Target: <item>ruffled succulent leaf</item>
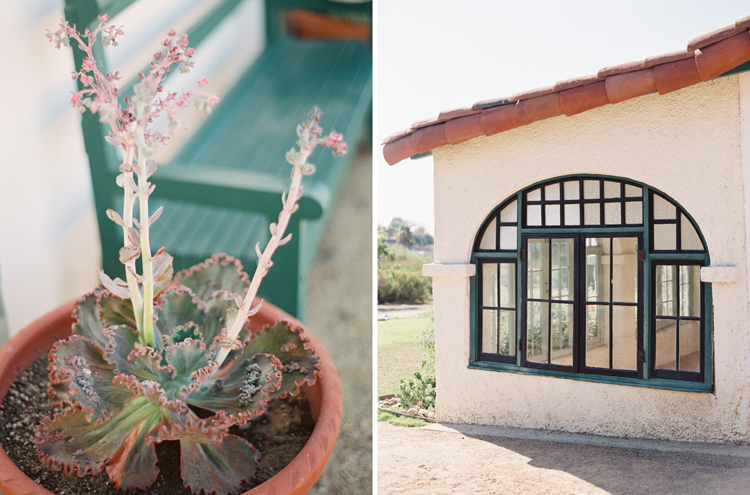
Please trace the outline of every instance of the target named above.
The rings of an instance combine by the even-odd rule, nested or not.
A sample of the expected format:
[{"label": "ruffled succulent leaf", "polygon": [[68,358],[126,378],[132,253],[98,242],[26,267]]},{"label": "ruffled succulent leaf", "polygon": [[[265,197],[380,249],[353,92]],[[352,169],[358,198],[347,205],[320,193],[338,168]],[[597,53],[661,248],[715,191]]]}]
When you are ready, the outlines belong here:
[{"label": "ruffled succulent leaf", "polygon": [[278,321],[275,325],[264,327],[261,331],[254,334],[249,342],[245,342],[247,350],[252,353],[267,352],[276,356],[282,363],[283,380],[280,388],[271,393],[271,399],[295,396],[299,393],[301,385],[307,384],[312,385],[320,374],[318,362],[318,358],[309,346],[309,342],[302,334],[302,328],[292,328],[288,322]]},{"label": "ruffled succulent leaf", "polygon": [[143,398],[137,397],[127,402],[124,408],[109,421],[96,423],[87,421],[87,411],[73,410],[62,415],[56,414],[52,420],[44,418],[40,427],[37,431],[37,445],[42,462],[53,469],[63,470],[70,475],[98,474],[105,465],[110,478],[118,488],[126,489],[145,488],[149,486],[155,481],[158,471],[156,464],[157,459],[154,447],[146,442],[146,436],[158,427],[162,417],[162,412]]},{"label": "ruffled succulent leaf", "polygon": [[226,291],[236,294],[244,294],[250,283],[248,275],[244,272],[240,261],[223,253],[214,255],[202,263],[177,273],[174,278],[175,282],[191,289],[200,300],[206,300],[210,295],[219,290]]},{"label": "ruffled succulent leaf", "polygon": [[116,374],[124,374],[134,376],[141,380],[151,380],[161,383],[171,381],[174,376],[174,371],[171,366],[162,364],[162,355],[150,347],[140,347],[137,335],[133,329],[123,325],[108,327],[105,331],[108,341],[104,357],[114,368]]},{"label": "ruffled succulent leaf", "polygon": [[138,397],[145,398],[148,402],[165,410],[171,411],[183,416],[189,412],[189,409],[186,402],[176,395],[174,388],[169,386],[170,382],[165,382],[165,388],[161,384],[152,380],[146,380],[140,381],[135,376],[123,374],[117,374],[113,381],[115,385],[128,388]]},{"label": "ruffled succulent leaf", "polygon": [[90,415],[89,420],[97,422],[106,420],[122,408],[126,400],[133,397],[133,393],[126,388],[113,385],[115,373],[112,365],[105,360],[100,350],[92,343],[79,335],[73,335],[68,340],[55,342],[49,354],[49,376],[51,384],[49,393],[58,407],[71,406],[84,410]]},{"label": "ruffled succulent leaf", "polygon": [[185,418],[172,417],[174,424],[160,428],[155,436],[155,441],[179,440],[181,449],[181,471],[184,484],[195,494],[203,493],[221,495],[242,493],[245,485],[253,479],[259,467],[260,456],[252,445],[242,438],[226,433],[226,428],[216,428],[210,420],[197,420],[193,414]]},{"label": "ruffled succulent leaf", "polygon": [[199,327],[195,324],[191,322],[185,323],[187,324],[175,327],[169,341],[170,345],[177,344],[189,339],[193,339],[203,341],[203,336]]},{"label": "ruffled succulent leaf", "polygon": [[175,378],[164,386],[174,391],[175,397],[187,397],[199,389],[201,385],[218,367],[217,363],[211,360],[211,356],[202,341],[188,338],[182,342],[171,346],[164,356],[165,360],[175,372]]},{"label": "ruffled succulent leaf", "polygon": [[193,323],[199,326],[203,324],[206,318],[206,314],[199,306],[199,302],[196,296],[189,288],[182,286],[177,286],[166,289],[157,299],[154,310],[155,320],[155,325],[159,330],[162,335],[171,336],[176,327],[183,327],[189,323]]},{"label": "ruffled succulent leaf", "polygon": [[130,299],[122,299],[114,295],[108,291],[102,291],[97,302],[98,308],[98,316],[101,323],[106,327],[121,325],[126,325],[133,329],[137,328],[132,303]]},{"label": "ruffled succulent leaf", "polygon": [[152,269],[154,285],[153,290],[156,295],[162,292],[168,285],[172,279],[174,271],[172,265],[173,261],[173,257],[162,250],[165,248],[161,248],[152,258]]},{"label": "ruffled succulent leaf", "polygon": [[105,349],[107,341],[103,334],[104,326],[99,319],[98,312],[97,303],[99,296],[104,288],[99,287],[79,300],[73,310],[74,323],[72,327],[73,334],[80,335],[89,340],[101,350]]},{"label": "ruffled succulent leaf", "polygon": [[262,414],[272,392],[278,389],[282,381],[281,370],[282,364],[274,355],[262,353],[251,353],[248,349],[244,349],[242,353],[234,360],[225,362],[222,368],[207,379],[201,388],[186,400],[189,404],[213,411],[224,411],[233,422],[244,424],[255,416]]}]

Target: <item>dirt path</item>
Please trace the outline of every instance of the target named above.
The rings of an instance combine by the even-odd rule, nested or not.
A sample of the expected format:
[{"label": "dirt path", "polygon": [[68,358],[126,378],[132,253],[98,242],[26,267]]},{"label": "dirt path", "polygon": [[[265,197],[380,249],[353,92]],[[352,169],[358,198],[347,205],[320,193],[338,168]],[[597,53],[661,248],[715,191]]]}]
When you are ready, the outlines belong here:
[{"label": "dirt path", "polygon": [[454,432],[432,431],[421,428],[403,428],[380,422],[378,426],[378,494],[437,494],[602,495],[678,494],[683,495],[745,495],[750,493],[750,458],[719,455],[702,455],[551,442],[547,441],[485,436],[468,436]]}]

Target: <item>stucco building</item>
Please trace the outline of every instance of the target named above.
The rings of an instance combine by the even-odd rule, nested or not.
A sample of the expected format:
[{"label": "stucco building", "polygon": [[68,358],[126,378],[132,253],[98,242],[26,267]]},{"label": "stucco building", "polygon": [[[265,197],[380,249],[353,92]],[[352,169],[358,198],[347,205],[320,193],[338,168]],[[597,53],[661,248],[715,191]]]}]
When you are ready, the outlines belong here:
[{"label": "stucco building", "polygon": [[750,442],[750,282],[748,275],[750,204],[750,24],[750,17],[690,41],[686,50],[602,69],[596,74],[440,113],[436,118],[419,122],[385,140],[384,154],[390,165],[425,151],[434,155],[435,221],[435,263],[424,266],[424,274],[434,278],[438,403],[438,421],[553,429],[621,436],[719,442]]}]

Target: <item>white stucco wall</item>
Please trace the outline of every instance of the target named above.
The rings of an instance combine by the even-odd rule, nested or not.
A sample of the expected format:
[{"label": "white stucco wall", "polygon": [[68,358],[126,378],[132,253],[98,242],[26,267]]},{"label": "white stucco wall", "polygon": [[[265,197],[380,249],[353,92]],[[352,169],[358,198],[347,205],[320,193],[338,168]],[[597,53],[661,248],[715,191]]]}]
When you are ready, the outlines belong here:
[{"label": "white stucco wall", "polygon": [[[730,76],[661,96],[653,94],[568,117],[560,116],[493,136],[435,150],[435,263],[468,264],[476,231],[493,208],[511,194],[536,181],[572,173],[590,173],[620,176],[643,182],[669,194],[694,217],[706,239],[712,266],[734,265],[734,282],[713,283],[714,325],[714,393],[681,392],[579,381],[567,379],[468,369],[470,342],[470,278],[458,276],[437,276],[434,283],[439,421],[474,423],[574,431],[623,436],[720,442],[750,442],[750,352],[744,176],[741,150],[739,76]],[[750,86],[743,75],[743,88]]]}]

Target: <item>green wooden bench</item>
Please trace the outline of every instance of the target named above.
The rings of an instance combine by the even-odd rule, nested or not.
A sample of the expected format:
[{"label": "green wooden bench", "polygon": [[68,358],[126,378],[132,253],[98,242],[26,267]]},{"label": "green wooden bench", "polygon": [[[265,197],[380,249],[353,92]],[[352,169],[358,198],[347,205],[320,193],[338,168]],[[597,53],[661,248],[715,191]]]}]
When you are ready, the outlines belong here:
[{"label": "green wooden bench", "polygon": [[[343,132],[351,151],[342,157],[332,157],[328,150],[319,149],[310,159],[318,171],[306,181],[304,195],[288,229],[293,234],[292,241],[277,252],[274,266],[264,281],[260,295],[299,318],[304,318],[305,273],[313,258],[342,179],[356,152],[356,144],[371,133],[372,79],[372,48],[361,41],[296,39],[283,33],[281,16],[290,8],[371,18],[371,3],[338,3],[327,0],[265,0],[266,48],[222,99],[199,129],[190,131],[189,139],[168,164],[161,163],[152,181],[156,186],[150,202],[154,210],[164,205],[164,214],[152,227],[152,247],[164,246],[173,257],[176,270],[197,264],[218,251],[238,257],[251,275],[256,266],[255,243],[268,241],[268,224],[275,220],[281,207],[280,195],[289,183],[290,168],[284,156],[296,141],[296,125],[305,120],[313,105],[323,109],[323,130]],[[103,268],[110,276],[122,276],[124,269],[117,256],[122,243],[122,231],[104,214],[109,207],[121,211],[122,191],[114,182],[121,159],[116,148],[105,143],[108,128],[98,122],[98,117],[88,112],[82,116],[83,137],[89,158],[102,246]],[[95,25],[98,14],[109,14],[110,20],[136,0],[66,0],[65,14],[68,21],[79,27]],[[187,31],[191,45],[199,51],[204,40],[241,4],[242,0],[222,0]],[[136,80],[122,85],[122,94],[127,96]],[[186,78],[204,77],[198,65]],[[76,67],[80,67],[83,52],[75,48]],[[240,237],[228,235],[239,229],[244,234]]]}]

